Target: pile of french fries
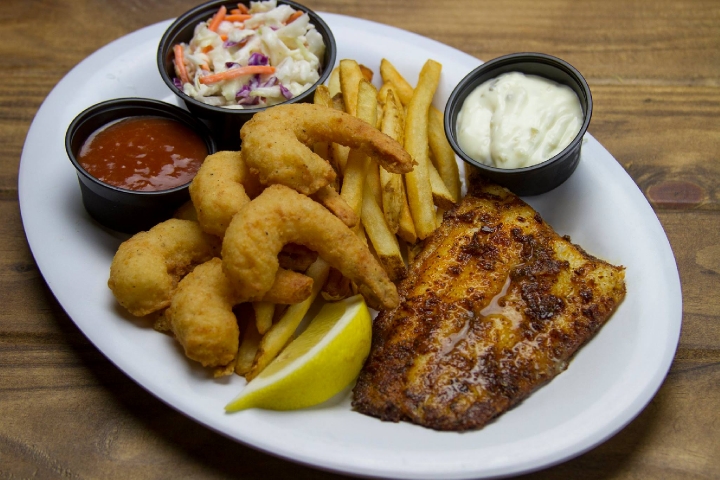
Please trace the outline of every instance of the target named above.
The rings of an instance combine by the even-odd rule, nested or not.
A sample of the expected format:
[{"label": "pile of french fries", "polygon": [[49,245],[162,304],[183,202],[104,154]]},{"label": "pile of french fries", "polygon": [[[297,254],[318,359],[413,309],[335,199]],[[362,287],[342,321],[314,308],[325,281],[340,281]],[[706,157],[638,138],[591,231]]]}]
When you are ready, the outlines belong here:
[{"label": "pile of french fries", "polygon": [[[401,143],[416,163],[412,172],[404,174],[390,173],[368,157],[355,150],[336,144],[315,144],[314,151],[330,162],[338,173],[335,189],[361,220],[353,230],[366,241],[393,281],[400,281],[406,274],[405,257],[411,262],[420,240],[427,238],[441,222],[443,213],[460,200],[461,186],[455,154],[445,138],[442,112],[432,106],[432,100],[440,80],[441,64],[429,59],[421,70],[415,89],[403,78],[393,64],[384,58],[379,66],[383,85],[378,89],[372,84],[373,71],[352,59],[344,59],[332,73],[327,86],[319,86],[315,93],[314,103],[344,111],[374,125],[384,133]],[[354,293],[350,281],[318,257],[305,273],[314,280],[312,295],[303,302],[286,307],[260,302],[253,303],[255,321],[250,321],[245,328],[234,371],[249,381],[260,373],[293,338],[294,332],[319,294],[329,301],[344,299]]]},{"label": "pile of french fries", "polygon": [[327,87],[321,86],[315,92],[315,103],[340,109],[376,126],[384,133],[401,143],[417,163],[411,173],[403,174],[390,173],[366,156],[338,145],[318,145],[315,152],[329,160],[339,173],[341,196],[362,220],[355,232],[367,239],[393,282],[404,277],[406,269],[401,251],[428,237],[437,227],[442,218],[442,213],[459,201],[461,184],[454,152],[445,138],[442,112],[432,106],[432,100],[440,80],[441,64],[429,59],[421,70],[415,89],[402,76],[390,61],[383,59],[380,65],[382,84],[379,90],[372,85],[373,71],[351,59],[343,59],[332,73]]}]

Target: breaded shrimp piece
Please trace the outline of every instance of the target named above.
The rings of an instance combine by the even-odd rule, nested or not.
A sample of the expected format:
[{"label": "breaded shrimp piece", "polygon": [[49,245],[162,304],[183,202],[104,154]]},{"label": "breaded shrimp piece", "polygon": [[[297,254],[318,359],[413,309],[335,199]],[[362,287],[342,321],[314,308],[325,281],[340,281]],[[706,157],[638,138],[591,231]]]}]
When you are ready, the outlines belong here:
[{"label": "breaded shrimp piece", "polygon": [[214,258],[198,266],[189,274],[181,280],[174,295],[170,306],[165,314],[169,321],[172,332],[183,347],[187,356],[191,359],[199,362],[204,366],[216,367],[226,365],[233,361],[239,348],[239,337],[240,333],[237,320],[232,310],[237,297],[232,286],[223,273],[221,259]]},{"label": "breaded shrimp piece", "polygon": [[[222,261],[218,258],[213,258],[198,266],[180,281],[171,301],[170,307],[164,312],[171,330],[184,349],[187,356],[205,366],[216,367],[227,365],[234,360],[239,347],[239,326],[232,308],[242,301],[222,270]],[[307,298],[311,294],[313,281],[310,277],[294,272],[280,269],[272,286],[261,300],[272,303],[297,303]]]},{"label": "breaded shrimp piece", "polygon": [[349,227],[353,227],[357,225],[360,220],[354,210],[349,205],[346,201],[330,184],[321,188],[310,197],[323,205],[342,221]]},{"label": "breaded shrimp piece", "polygon": [[319,256],[357,284],[360,291],[373,308],[394,308],[399,302],[398,292],[384,270],[356,234],[340,220],[319,204],[308,197],[282,185],[272,185],[246,206],[233,219],[223,240],[222,254],[224,270],[243,301],[255,300],[271,288],[279,267],[278,254],[286,243],[298,243],[318,252]]},{"label": "breaded shrimp piece", "polygon": [[219,254],[220,242],[218,238],[203,232],[198,223],[188,220],[170,219],[155,226],[148,231],[138,233],[121,244],[112,261],[108,285],[119,303],[135,316],[143,316],[166,307],[170,304],[170,300],[179,280],[196,266]]},{"label": "breaded shrimp piece", "polygon": [[312,151],[311,146],[318,142],[333,142],[356,149],[373,158],[389,172],[406,173],[412,170],[414,162],[400,144],[371,125],[351,115],[331,108],[310,104],[278,105],[257,114],[241,128],[242,154],[247,166],[258,175],[263,185],[282,184],[308,196],[334,181],[336,173],[330,164]]},{"label": "breaded shrimp piece", "polygon": [[304,274],[281,268],[277,271],[272,287],[258,301],[276,304],[293,304],[301,302],[310,296],[312,292],[313,279]]},{"label": "breaded shrimp piece", "polygon": [[245,165],[240,152],[222,151],[211,155],[207,156],[193,180],[189,188],[191,198],[196,210],[199,223],[205,232],[222,237],[233,216],[261,190],[257,177],[251,173]]}]

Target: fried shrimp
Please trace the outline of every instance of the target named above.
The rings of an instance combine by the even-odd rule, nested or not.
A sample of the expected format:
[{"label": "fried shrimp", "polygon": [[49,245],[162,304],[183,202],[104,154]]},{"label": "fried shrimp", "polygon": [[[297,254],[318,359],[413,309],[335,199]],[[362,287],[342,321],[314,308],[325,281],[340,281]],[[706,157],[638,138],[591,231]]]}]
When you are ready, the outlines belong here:
[{"label": "fried shrimp", "polygon": [[196,210],[199,223],[205,232],[222,237],[233,216],[261,190],[257,177],[249,171],[244,162],[240,152],[223,151],[207,156],[190,186],[190,195]]},{"label": "fried shrimp", "polygon": [[179,280],[196,266],[219,254],[220,246],[219,239],[203,232],[198,223],[189,220],[171,219],[157,225],[148,231],[140,232],[121,244],[112,261],[108,285],[119,303],[135,316],[143,316],[168,306]]},{"label": "fried shrimp", "polygon": [[358,216],[345,200],[332,186],[328,185],[321,188],[310,197],[323,205],[341,220],[349,227],[353,227],[358,224],[359,220]]},{"label": "fried shrimp", "polygon": [[240,132],[243,158],[250,169],[258,174],[264,185],[282,184],[308,196],[334,181],[336,173],[329,163],[313,152],[310,146],[318,142],[333,142],[356,149],[373,158],[389,172],[404,173],[412,170],[413,160],[400,144],[371,125],[353,116],[331,108],[310,104],[292,104],[277,106],[259,113],[243,126]]},{"label": "fried shrimp", "polygon": [[222,261],[217,257],[197,267],[180,282],[165,315],[169,320],[171,330],[184,349],[187,356],[205,366],[217,367],[226,365],[233,361],[239,348],[239,329],[237,320],[232,310],[237,296],[222,270]]},{"label": "fried shrimp", "polygon": [[269,291],[267,291],[259,301],[276,304],[293,304],[301,302],[311,295],[313,282],[311,278],[303,274],[281,268],[277,272],[275,279]]},{"label": "fried shrimp", "polygon": [[285,186],[273,185],[248,204],[233,219],[224,236],[222,251],[223,265],[226,274],[243,301],[254,300],[263,295],[271,288],[279,267],[277,256],[284,245],[291,242],[301,244],[318,252],[319,256],[358,285],[360,291],[373,308],[394,308],[400,302],[395,286],[364,243],[344,223],[315,201]]},{"label": "fried shrimp", "polygon": [[[234,360],[239,347],[239,326],[232,308],[242,301],[223,271],[220,258],[213,258],[198,266],[180,281],[165,314],[172,332],[183,347],[187,356],[205,366],[217,367],[227,365]],[[269,303],[299,303],[311,295],[313,282],[311,278],[295,272],[279,269],[272,286],[261,300]]]}]

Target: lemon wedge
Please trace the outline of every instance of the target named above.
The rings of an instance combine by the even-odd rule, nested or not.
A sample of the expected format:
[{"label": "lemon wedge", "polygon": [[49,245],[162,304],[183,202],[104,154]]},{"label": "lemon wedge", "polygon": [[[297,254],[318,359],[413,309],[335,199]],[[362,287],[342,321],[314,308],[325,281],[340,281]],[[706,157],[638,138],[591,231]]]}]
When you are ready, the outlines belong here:
[{"label": "lemon wedge", "polygon": [[286,347],[260,374],[247,384],[240,394],[224,408],[229,412],[253,408],[280,410],[300,409],[321,403],[343,390],[357,377],[370,350],[372,323],[369,311],[362,297],[358,295],[339,302],[325,304],[303,333]]}]

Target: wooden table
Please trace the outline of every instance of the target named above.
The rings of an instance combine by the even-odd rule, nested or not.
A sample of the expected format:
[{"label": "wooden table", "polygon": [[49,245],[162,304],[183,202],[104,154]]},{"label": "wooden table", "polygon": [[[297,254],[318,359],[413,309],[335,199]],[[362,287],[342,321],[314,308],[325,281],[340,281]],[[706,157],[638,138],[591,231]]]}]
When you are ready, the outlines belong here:
[{"label": "wooden table", "polygon": [[[602,445],[573,460],[526,478],[719,478],[720,469],[720,156],[720,4],[700,1],[636,1],[616,0],[575,2],[546,0],[428,2],[307,0],[310,8],[364,18],[416,32],[486,60],[515,51],[539,51],[563,57],[584,73],[593,91],[595,108],[590,131],[622,164],[651,202],[666,231],[678,262],[684,298],[682,338],[670,373],[655,399],[630,425]],[[0,478],[341,478],[337,475],[293,464],[242,446],[204,428],[155,399],[112,365],[83,335],[63,311],[39,273],[25,239],[18,204],[17,171],[25,135],[40,104],[57,82],[75,65],[98,48],[136,29],[175,16],[195,5],[192,0],[139,1],[59,0],[53,2],[5,0],[0,5],[0,63],[5,79],[0,94],[0,236],[3,253],[0,262]]]}]

